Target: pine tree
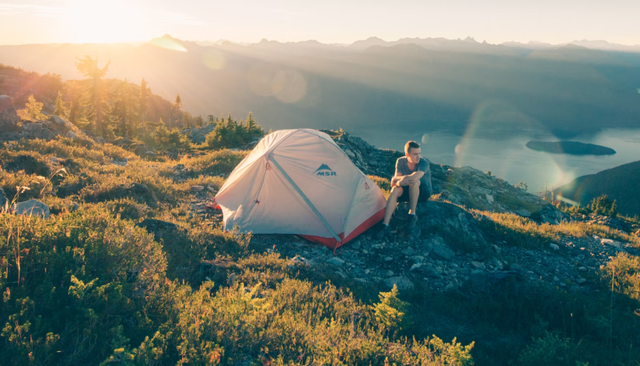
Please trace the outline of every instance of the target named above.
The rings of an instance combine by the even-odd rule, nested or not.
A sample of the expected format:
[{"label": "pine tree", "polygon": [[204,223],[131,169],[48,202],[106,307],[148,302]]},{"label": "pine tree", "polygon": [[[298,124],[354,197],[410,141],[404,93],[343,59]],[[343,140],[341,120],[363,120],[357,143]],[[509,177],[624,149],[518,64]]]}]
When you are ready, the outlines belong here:
[{"label": "pine tree", "polygon": [[98,59],[94,60],[89,56],[85,56],[83,59],[77,58],[76,67],[79,72],[84,75],[89,82],[89,86],[88,90],[90,96],[92,109],[91,114],[92,120],[95,125],[95,130],[100,133],[104,134],[105,130],[103,122],[105,107],[105,100],[103,80],[110,63],[109,61],[103,68],[98,68]]},{"label": "pine tree", "polygon": [[151,93],[147,83],[145,79],[143,78],[140,85],[140,93],[138,99],[138,111],[139,121],[142,131],[142,135],[145,136],[148,134],[148,127],[146,123],[146,115],[148,100]]},{"label": "pine tree", "polygon": [[108,115],[110,123],[111,122],[114,133],[119,136],[126,137],[130,137],[132,130],[131,122],[130,91],[129,83],[125,80],[119,84],[116,92],[113,98],[114,102],[112,107]]},{"label": "pine tree", "polygon": [[41,120],[46,119],[46,116],[41,113],[43,107],[43,103],[37,102],[34,96],[30,95],[28,98],[28,102],[25,104],[25,108],[17,111],[18,116],[23,120]]},{"label": "pine tree", "polygon": [[182,103],[181,98],[179,94],[177,94],[176,98],[172,107],[172,111],[173,123],[172,127],[178,127],[182,125]]},{"label": "pine tree", "polygon": [[204,120],[201,115],[199,115],[194,118],[194,127],[201,128],[203,125],[204,127]]},{"label": "pine tree", "polygon": [[615,199],[614,199],[609,210],[608,215],[612,217],[617,217],[617,203]]},{"label": "pine tree", "polygon": [[68,113],[66,104],[62,98],[62,94],[59,90],[57,96],[55,103],[55,108],[53,114],[53,115],[61,117],[66,118],[67,114]]},{"label": "pine tree", "polygon": [[256,123],[253,117],[251,112],[250,112],[247,117],[246,126],[247,134],[250,141],[247,142],[251,142],[254,138],[258,137],[262,137],[264,135],[264,131],[261,127],[261,126]]}]

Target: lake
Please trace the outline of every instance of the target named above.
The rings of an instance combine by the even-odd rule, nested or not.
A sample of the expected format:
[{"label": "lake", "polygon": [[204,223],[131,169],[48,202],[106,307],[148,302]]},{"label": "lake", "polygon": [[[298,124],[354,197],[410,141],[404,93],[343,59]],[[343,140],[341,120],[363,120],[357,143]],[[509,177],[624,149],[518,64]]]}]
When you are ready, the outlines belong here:
[{"label": "lake", "polygon": [[545,184],[550,188],[555,188],[567,183],[579,176],[595,173],[624,164],[640,160],[640,130],[607,129],[594,134],[574,136],[569,140],[606,146],[616,150],[617,154],[606,156],[598,156],[588,155],[582,156],[555,154],[533,151],[525,146],[528,141],[533,140],[555,141],[560,140],[554,135],[538,131],[521,131],[516,134],[497,133],[493,136],[489,135],[478,136],[467,132],[463,135],[459,133],[443,131],[422,132],[415,128],[416,132],[399,131],[395,128],[376,128],[353,130],[352,133],[379,148],[387,148],[402,151],[405,143],[410,139],[421,143],[422,155],[434,163],[456,166],[469,166],[484,171],[488,171],[514,185],[521,181],[527,183],[529,191],[533,193],[544,190]]}]

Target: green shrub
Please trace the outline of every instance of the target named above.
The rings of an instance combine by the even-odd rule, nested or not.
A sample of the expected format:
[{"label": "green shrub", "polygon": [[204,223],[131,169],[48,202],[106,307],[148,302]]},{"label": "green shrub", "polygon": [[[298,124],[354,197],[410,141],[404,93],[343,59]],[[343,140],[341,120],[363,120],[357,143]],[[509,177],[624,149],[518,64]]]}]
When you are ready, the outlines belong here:
[{"label": "green shrub", "polygon": [[522,351],[518,357],[518,366],[562,366],[560,365],[572,366],[576,365],[576,361],[571,353],[570,339],[561,337],[557,333],[547,332],[543,337],[537,338]]},{"label": "green shrub", "polygon": [[383,192],[386,198],[389,194],[391,190],[391,184],[389,179],[384,178],[372,175],[367,175]]},{"label": "green shrub", "polygon": [[[5,347],[0,347],[0,357],[4,360],[13,360],[12,364],[43,363],[65,363],[82,364],[97,363],[111,352],[114,329],[123,325],[129,338],[140,343],[140,337],[148,331],[158,290],[162,284],[166,261],[160,247],[149,234],[127,222],[116,219],[98,207],[89,207],[78,212],[47,220],[42,220],[30,217],[5,215],[0,216],[0,253],[5,254],[0,269],[0,288],[4,289],[3,304],[0,308],[0,317],[3,321],[2,336]],[[129,342],[121,337],[122,342]]]},{"label": "green shrub", "polygon": [[187,159],[183,159],[179,162],[183,164],[191,176],[228,174],[232,172],[235,167],[240,163],[248,153],[248,151],[237,151],[237,152],[224,149],[224,150],[208,152],[206,155]]},{"label": "green shrub", "polygon": [[162,124],[153,132],[153,143],[156,148],[167,150],[177,153],[178,152],[187,152],[191,150],[191,144],[189,138],[186,134],[182,134],[179,129],[175,128],[170,130]]},{"label": "green shrub", "polygon": [[207,134],[205,144],[212,149],[233,148],[243,146],[251,142],[255,139],[264,136],[265,132],[255,121],[250,113],[247,118],[246,124],[232,119],[230,114],[227,119],[223,119],[217,123],[213,131]]},{"label": "green shrub", "polygon": [[609,262],[606,265],[603,269],[605,277],[612,286],[613,290],[626,295],[633,299],[640,301],[640,258],[626,253],[620,253]]},{"label": "green shrub", "polygon": [[610,201],[607,195],[602,195],[602,196],[594,198],[591,202],[589,206],[590,210],[594,213],[613,217],[617,217],[617,205],[616,200]]},{"label": "green shrub", "polygon": [[51,173],[51,169],[45,158],[40,153],[25,151],[18,153],[14,153],[7,150],[0,152],[0,162],[4,170],[15,172],[24,171],[25,174],[31,174],[43,176],[49,176]]},{"label": "green shrub", "polygon": [[379,294],[380,302],[374,305],[373,307],[377,321],[386,328],[391,331],[400,331],[409,323],[407,313],[406,315],[406,310],[409,304],[397,298],[398,290],[395,284],[390,292],[382,292]]}]

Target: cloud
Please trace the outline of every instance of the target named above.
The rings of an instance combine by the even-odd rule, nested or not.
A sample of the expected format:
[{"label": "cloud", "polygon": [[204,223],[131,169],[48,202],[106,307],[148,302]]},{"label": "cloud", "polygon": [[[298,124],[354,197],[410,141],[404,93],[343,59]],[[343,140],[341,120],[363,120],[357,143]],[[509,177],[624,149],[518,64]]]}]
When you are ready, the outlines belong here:
[{"label": "cloud", "polygon": [[0,16],[15,15],[21,15],[28,14],[43,17],[61,17],[64,13],[64,8],[60,7],[40,5],[34,4],[16,4],[0,3]]}]

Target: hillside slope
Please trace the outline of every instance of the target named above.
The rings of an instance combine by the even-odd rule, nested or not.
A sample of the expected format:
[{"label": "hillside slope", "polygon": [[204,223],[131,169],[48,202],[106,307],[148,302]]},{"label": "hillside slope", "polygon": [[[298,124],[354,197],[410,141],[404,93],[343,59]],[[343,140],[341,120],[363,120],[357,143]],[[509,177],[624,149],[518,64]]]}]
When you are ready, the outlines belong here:
[{"label": "hillside slope", "polygon": [[579,177],[569,183],[554,190],[556,195],[560,195],[580,203],[583,207],[589,204],[593,198],[606,194],[610,200],[617,200],[618,212],[628,216],[640,215],[640,160],[602,171],[598,173]]},{"label": "hillside slope", "polygon": [[[198,144],[190,154],[149,157],[92,139],[61,118],[15,126],[24,129],[36,124],[59,131],[36,138],[23,132],[20,139],[4,139],[8,131],[0,128],[0,141],[8,140],[0,150],[0,287],[3,293],[0,309],[0,358],[8,364],[149,364],[298,365],[475,365],[635,365],[640,357],[639,317],[633,312],[640,307],[637,275],[640,271],[638,226],[623,229],[564,214],[545,201],[498,178],[473,168],[432,164],[434,196],[418,208],[418,231],[406,231],[406,206],[401,205],[392,219],[393,235],[380,239],[372,228],[335,252],[294,235],[255,235],[221,231],[222,214],[208,204],[248,151],[214,150]],[[398,151],[379,149],[343,131],[326,131],[364,173],[387,191]],[[35,199],[48,215],[22,216]],[[0,117],[14,116],[16,112],[6,107]],[[82,138],[65,137],[67,127]]]}]

